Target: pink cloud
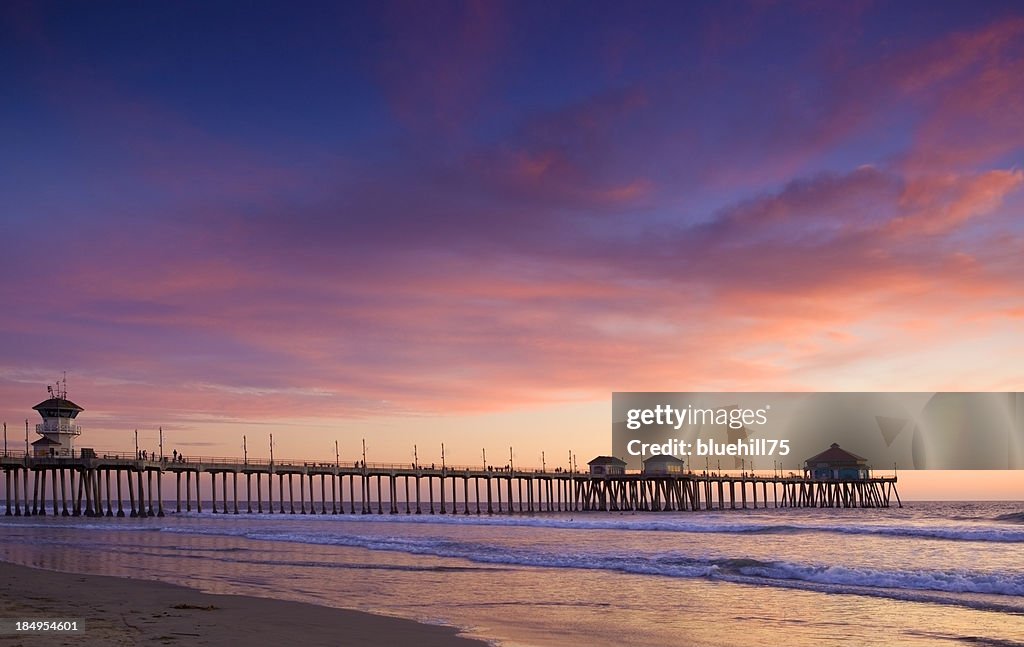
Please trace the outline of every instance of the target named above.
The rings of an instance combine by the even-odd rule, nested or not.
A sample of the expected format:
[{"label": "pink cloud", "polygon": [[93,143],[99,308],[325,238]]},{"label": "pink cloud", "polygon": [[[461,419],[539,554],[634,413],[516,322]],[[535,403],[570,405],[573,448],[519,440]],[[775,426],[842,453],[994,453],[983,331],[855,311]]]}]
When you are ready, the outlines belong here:
[{"label": "pink cloud", "polygon": [[922,234],[934,234],[952,229],[963,224],[968,220],[989,214],[1001,206],[1008,195],[1018,189],[1024,180],[1024,173],[1019,170],[996,170],[983,173],[961,176],[951,174],[913,178],[907,184],[899,202],[907,214],[892,222],[895,229]]},{"label": "pink cloud", "polygon": [[919,51],[895,66],[897,78],[903,89],[922,108],[923,120],[915,135],[915,145],[906,162],[919,169],[944,169],[976,165],[1024,146],[1017,126],[1024,118],[1024,89],[1019,81],[1024,73],[1024,19],[1015,18],[997,22],[976,31],[954,34]]}]

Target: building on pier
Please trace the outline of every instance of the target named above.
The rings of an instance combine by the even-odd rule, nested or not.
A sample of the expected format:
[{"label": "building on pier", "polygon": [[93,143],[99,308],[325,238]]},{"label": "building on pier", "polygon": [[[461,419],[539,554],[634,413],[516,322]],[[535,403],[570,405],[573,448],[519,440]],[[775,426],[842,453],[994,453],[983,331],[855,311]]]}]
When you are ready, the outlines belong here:
[{"label": "building on pier", "polygon": [[38,458],[60,456],[68,456],[69,454],[62,450],[60,442],[44,436],[31,443],[32,450],[32,455]]},{"label": "building on pier", "polygon": [[626,462],[616,457],[610,456],[598,456],[588,462],[591,475],[621,475],[625,474]]},{"label": "building on pier", "polygon": [[643,474],[648,475],[668,475],[677,476],[682,474],[685,470],[685,463],[680,459],[672,455],[655,455],[643,460]]},{"label": "building on pier", "polygon": [[32,443],[32,454],[37,457],[74,457],[74,438],[82,433],[80,426],[75,423],[76,416],[85,409],[67,399],[66,379],[57,384],[56,390],[52,385],[47,387],[51,397],[33,407],[42,417],[43,422],[36,425],[36,432],[42,437]]},{"label": "building on pier", "polygon": [[846,480],[867,480],[870,476],[866,459],[841,448],[838,443],[832,443],[830,448],[806,460],[804,472],[806,477],[817,479]]}]

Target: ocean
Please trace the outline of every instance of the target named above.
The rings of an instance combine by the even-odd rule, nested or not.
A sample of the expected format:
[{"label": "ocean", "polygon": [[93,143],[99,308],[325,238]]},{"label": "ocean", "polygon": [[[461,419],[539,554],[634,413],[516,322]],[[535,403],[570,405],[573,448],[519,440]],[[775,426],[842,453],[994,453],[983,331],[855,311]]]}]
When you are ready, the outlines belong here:
[{"label": "ocean", "polygon": [[0,560],[54,570],[160,580],[215,593],[256,595],[360,610],[461,627],[465,634],[510,647],[570,645],[707,646],[760,645],[1024,645],[1024,502],[910,502],[902,509],[785,509],[633,514],[590,513],[499,516],[379,515],[248,515],[172,514],[160,519],[0,517]]}]

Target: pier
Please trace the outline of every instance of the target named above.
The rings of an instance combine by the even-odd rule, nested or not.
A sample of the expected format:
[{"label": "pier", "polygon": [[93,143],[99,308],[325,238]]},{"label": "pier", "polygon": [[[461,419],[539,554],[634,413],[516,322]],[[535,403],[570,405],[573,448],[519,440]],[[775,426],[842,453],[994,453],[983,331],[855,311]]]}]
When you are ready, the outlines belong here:
[{"label": "pier", "polygon": [[461,514],[465,515],[530,514],[565,512],[667,512],[775,508],[888,508],[894,498],[901,507],[895,477],[873,477],[864,459],[836,446],[808,460],[803,474],[696,472],[683,469],[683,460],[666,456],[648,459],[642,472],[627,472],[624,460],[601,456],[590,462],[590,471],[515,468],[510,454],[507,466],[453,466],[445,463],[443,444],[441,466],[412,463],[366,463],[364,442],[362,461],[342,462],[335,443],[335,462],[274,459],[272,434],[270,460],[227,457],[164,456],[162,429],[159,455],[139,451],[136,431],[136,453],[104,452],[74,446],[82,432],[76,418],[84,409],[67,399],[66,379],[47,387],[50,398],[33,407],[43,419],[35,428],[40,438],[30,444],[26,419],[25,451],[8,451],[6,423],[0,467],[4,474],[5,516],[53,516],[162,517],[169,513],[202,513],[207,502],[209,514]]},{"label": "pier", "polygon": [[[161,517],[170,512],[293,514],[460,514],[464,515],[533,514],[556,512],[654,512],[784,508],[886,508],[900,503],[895,476],[858,479],[818,479],[805,476],[685,472],[674,476],[633,473],[603,475],[557,470],[461,466],[427,467],[411,464],[388,464],[353,462],[265,461],[195,457],[142,460],[128,453],[78,457],[33,457],[20,452],[5,452],[0,460],[5,486],[5,516],[53,515],[58,516]],[[173,480],[173,492],[164,491]]]}]

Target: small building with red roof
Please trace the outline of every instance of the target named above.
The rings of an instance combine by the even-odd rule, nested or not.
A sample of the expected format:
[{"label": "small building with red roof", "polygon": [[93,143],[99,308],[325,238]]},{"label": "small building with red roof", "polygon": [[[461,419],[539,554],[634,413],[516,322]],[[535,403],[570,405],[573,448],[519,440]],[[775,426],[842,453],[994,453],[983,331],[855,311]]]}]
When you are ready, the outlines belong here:
[{"label": "small building with red roof", "polygon": [[870,475],[870,469],[867,463],[867,459],[841,448],[838,443],[832,443],[830,448],[806,460],[804,471],[806,477],[817,479],[846,480],[855,480],[868,479]]}]

